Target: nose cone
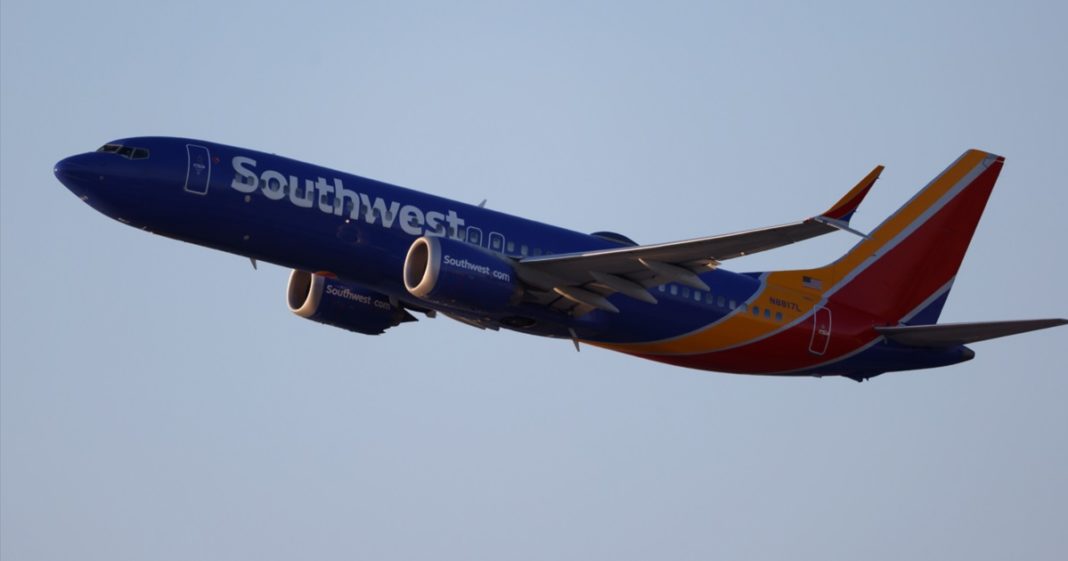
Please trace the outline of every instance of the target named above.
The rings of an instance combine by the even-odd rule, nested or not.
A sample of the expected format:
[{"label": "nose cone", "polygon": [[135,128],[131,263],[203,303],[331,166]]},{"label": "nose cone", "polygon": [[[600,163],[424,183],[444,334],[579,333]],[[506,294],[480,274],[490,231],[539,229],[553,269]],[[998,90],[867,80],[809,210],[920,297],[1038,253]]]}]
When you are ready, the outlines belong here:
[{"label": "nose cone", "polygon": [[58,180],[68,188],[77,193],[81,193],[87,186],[89,182],[97,179],[98,175],[94,169],[85,162],[84,156],[80,155],[66,158],[56,163],[53,171]]}]

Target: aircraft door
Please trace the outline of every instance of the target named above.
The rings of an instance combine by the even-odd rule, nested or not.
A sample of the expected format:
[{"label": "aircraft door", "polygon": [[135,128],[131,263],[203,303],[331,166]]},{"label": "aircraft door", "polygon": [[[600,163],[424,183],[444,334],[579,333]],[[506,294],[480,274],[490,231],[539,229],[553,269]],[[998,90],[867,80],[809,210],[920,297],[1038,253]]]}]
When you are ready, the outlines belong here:
[{"label": "aircraft door", "polygon": [[202,195],[206,195],[210,184],[211,170],[212,165],[209,151],[206,147],[192,144],[186,144],[188,160],[187,167],[187,172],[184,190],[191,193]]},{"label": "aircraft door", "polygon": [[823,355],[828,348],[831,335],[832,323],[832,318],[831,311],[824,307],[820,307],[815,312],[813,316],[813,327],[809,350],[812,354],[819,355]]}]

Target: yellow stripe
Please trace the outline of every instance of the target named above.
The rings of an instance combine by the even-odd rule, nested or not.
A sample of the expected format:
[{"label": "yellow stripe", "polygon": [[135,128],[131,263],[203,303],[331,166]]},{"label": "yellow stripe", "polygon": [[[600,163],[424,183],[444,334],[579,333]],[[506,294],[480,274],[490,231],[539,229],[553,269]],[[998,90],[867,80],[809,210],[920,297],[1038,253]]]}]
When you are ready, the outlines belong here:
[{"label": "yellow stripe", "polygon": [[[602,347],[624,352],[660,354],[685,354],[716,351],[742,344],[753,339],[767,335],[783,327],[798,317],[806,313],[819,301],[819,297],[788,289],[781,285],[768,284],[758,294],[746,311],[739,310],[718,324],[695,333],[675,340],[649,343],[609,344],[597,344]],[[771,298],[784,302],[797,304],[797,310],[773,304]],[[764,309],[771,309],[772,319],[764,319]],[[756,316],[751,312],[752,306],[760,307],[760,315]],[[774,315],[778,312],[783,313],[783,320],[774,321]]]}]

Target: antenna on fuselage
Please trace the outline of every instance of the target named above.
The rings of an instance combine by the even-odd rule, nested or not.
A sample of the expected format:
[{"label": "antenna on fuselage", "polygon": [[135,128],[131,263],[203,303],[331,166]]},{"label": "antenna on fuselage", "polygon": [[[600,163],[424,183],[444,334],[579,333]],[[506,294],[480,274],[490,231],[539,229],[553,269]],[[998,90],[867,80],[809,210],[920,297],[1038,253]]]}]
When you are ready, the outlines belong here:
[{"label": "antenna on fuselage", "polygon": [[576,352],[580,352],[580,346],[578,336],[573,328],[569,328],[568,330],[575,348]]}]

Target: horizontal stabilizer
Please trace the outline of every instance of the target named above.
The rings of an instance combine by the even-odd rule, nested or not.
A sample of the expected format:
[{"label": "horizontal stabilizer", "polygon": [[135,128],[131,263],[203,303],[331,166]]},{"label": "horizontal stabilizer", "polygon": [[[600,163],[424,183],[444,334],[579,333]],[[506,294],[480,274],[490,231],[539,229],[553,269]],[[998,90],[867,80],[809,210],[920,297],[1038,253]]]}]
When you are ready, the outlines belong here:
[{"label": "horizontal stabilizer", "polygon": [[875,327],[877,331],[891,341],[906,345],[920,347],[949,347],[1033,331],[1068,324],[1067,319],[1040,319],[1030,320],[964,323],[887,327]]}]

